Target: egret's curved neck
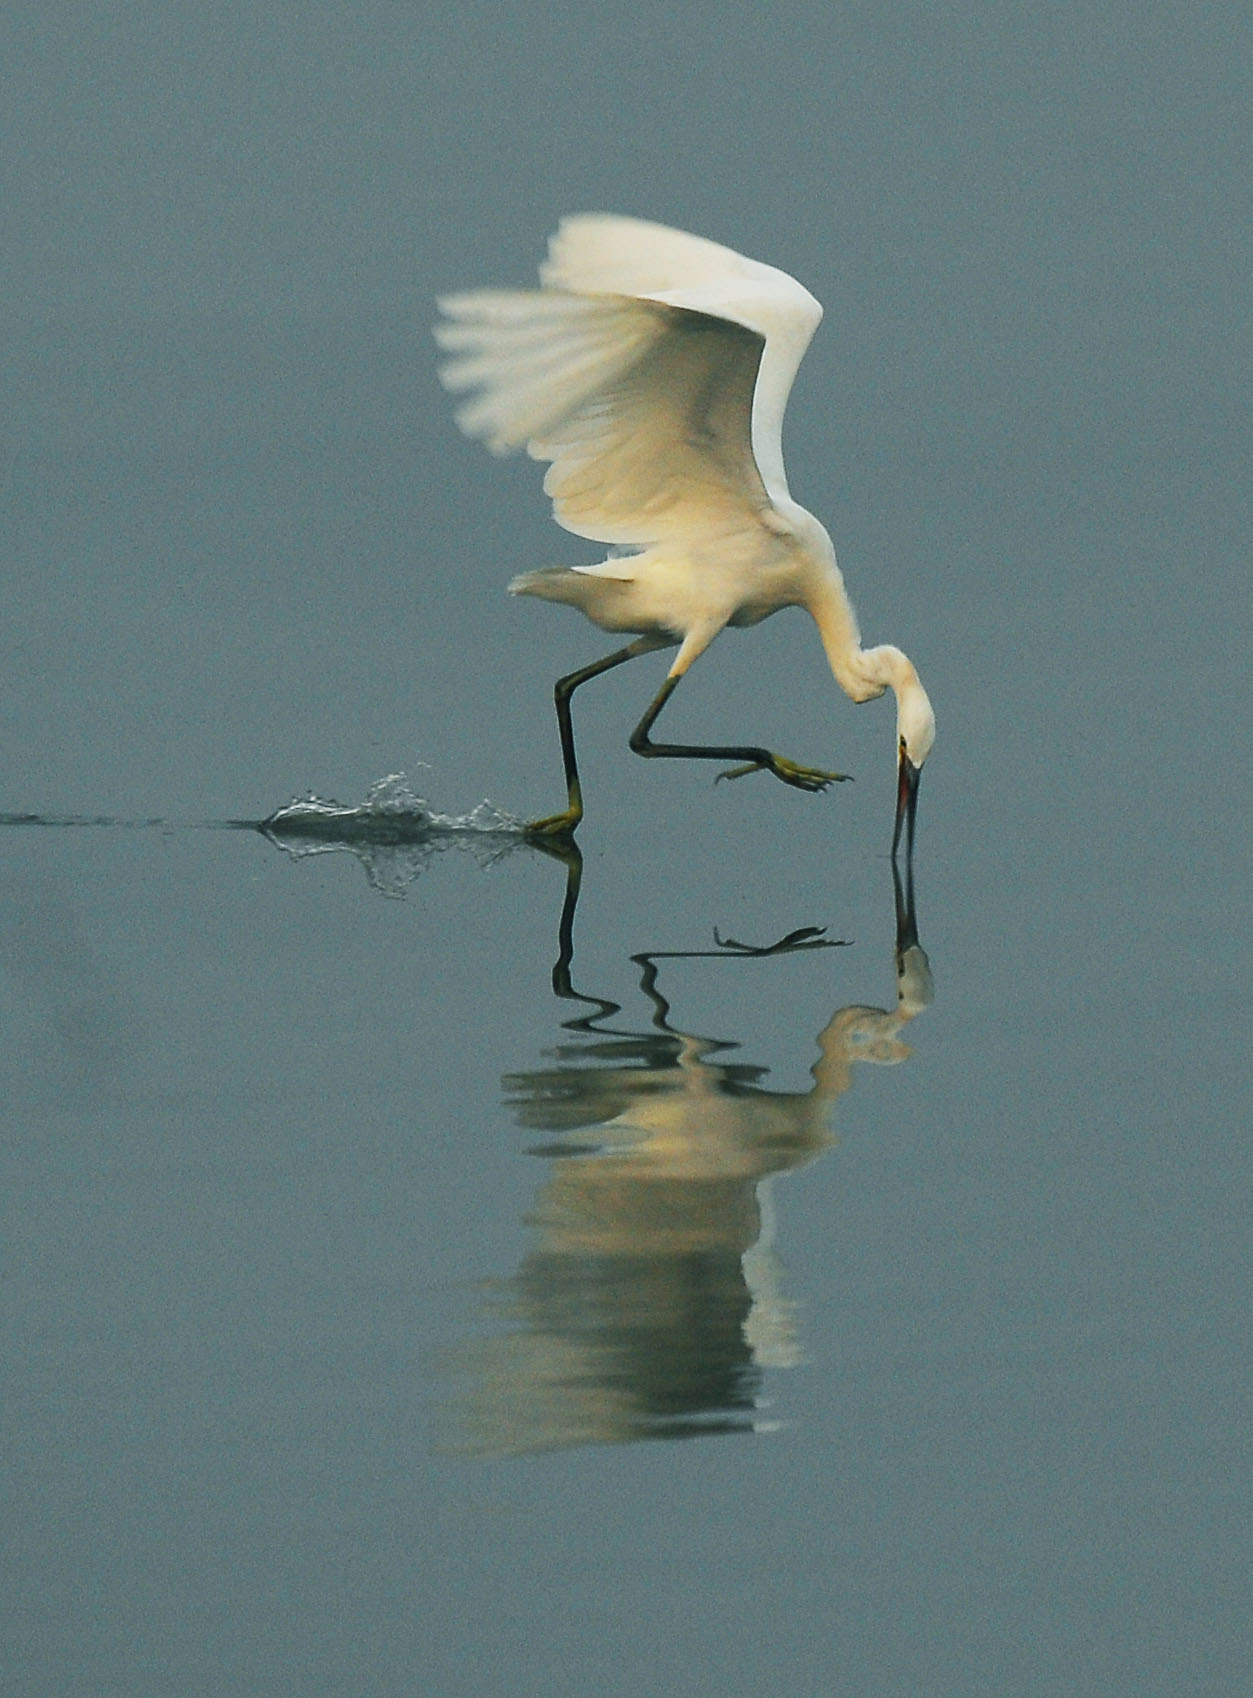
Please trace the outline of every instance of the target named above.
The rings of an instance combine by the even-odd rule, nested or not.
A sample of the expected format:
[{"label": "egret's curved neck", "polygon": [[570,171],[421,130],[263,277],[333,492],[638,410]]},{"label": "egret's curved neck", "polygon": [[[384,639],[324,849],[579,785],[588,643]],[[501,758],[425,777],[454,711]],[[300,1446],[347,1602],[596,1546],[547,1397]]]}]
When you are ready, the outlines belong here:
[{"label": "egret's curved neck", "polygon": [[815,621],[834,676],[847,695],[856,702],[870,701],[891,687],[898,700],[898,712],[915,698],[925,703],[925,695],[913,664],[901,650],[891,645],[862,648],[857,617],[848,596],[838,567],[833,561],[818,572],[809,587],[805,605]]},{"label": "egret's curved neck", "polygon": [[880,694],[893,681],[871,662],[877,651],[863,650],[857,616],[846,591],[842,575],[833,559],[816,571],[807,591],[805,605],[815,622],[832,671],[839,685],[852,700],[862,703]]}]

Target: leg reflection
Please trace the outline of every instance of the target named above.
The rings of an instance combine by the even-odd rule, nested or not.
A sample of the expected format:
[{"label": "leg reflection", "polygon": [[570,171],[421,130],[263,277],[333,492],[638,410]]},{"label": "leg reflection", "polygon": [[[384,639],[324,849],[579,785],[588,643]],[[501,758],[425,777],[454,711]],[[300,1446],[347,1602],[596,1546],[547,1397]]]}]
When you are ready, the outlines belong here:
[{"label": "leg reflection", "polygon": [[909,962],[910,996],[890,1011],[856,1002],[838,1007],[816,1038],[817,1055],[807,1090],[770,1089],[767,1068],[736,1059],[737,1041],[697,1035],[680,1027],[658,981],[669,959],[753,960],[834,945],[815,928],[802,928],[764,948],[728,940],[712,951],[643,951],[633,956],[652,1016],[644,1030],[607,1025],[622,1006],[573,988],[574,926],[582,868],[577,856],[569,858],[553,987],[559,999],[585,1004],[587,1012],[562,1023],[571,1037],[548,1054],[548,1065],[504,1078],[507,1101],[519,1124],[544,1136],[533,1152],[551,1163],[527,1220],[534,1244],[501,1292],[500,1309],[514,1330],[470,1348],[461,1364],[473,1389],[464,1409],[460,1444],[473,1450],[507,1451],[759,1430],[764,1371],[800,1360],[799,1328],[774,1249],[772,1183],[809,1163],[831,1145],[830,1114],[860,1059],[895,1064],[911,1053],[898,1034],[921,1008],[920,950],[910,893],[899,887],[897,958]]}]

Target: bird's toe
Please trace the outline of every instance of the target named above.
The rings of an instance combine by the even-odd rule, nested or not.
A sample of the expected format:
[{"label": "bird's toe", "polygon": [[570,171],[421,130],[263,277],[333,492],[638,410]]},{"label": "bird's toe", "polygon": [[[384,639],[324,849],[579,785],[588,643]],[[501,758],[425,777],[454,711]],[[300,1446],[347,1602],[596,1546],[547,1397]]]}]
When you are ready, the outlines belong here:
[{"label": "bird's toe", "polygon": [[575,831],[582,818],[581,812],[566,810],[561,813],[528,822],[523,829],[526,835],[542,837],[551,840],[572,840]]},{"label": "bird's toe", "polygon": [[717,774],[714,781],[716,783],[725,780],[732,780],[737,779],[757,771],[767,770],[766,763],[759,761],[751,761],[734,768],[726,770]]},{"label": "bird's toe", "polygon": [[778,756],[772,770],[785,782],[809,792],[824,792],[832,783],[848,781],[850,775],[802,766]]}]

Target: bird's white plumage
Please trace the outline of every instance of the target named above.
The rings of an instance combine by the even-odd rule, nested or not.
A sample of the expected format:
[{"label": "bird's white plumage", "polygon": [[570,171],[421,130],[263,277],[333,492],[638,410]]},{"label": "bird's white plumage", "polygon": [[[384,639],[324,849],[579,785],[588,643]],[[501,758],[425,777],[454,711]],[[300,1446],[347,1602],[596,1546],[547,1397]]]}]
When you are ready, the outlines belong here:
[{"label": "bird's white plumage", "polygon": [[[784,606],[803,606],[816,622],[833,674],[853,701],[869,701],[890,687],[897,697],[897,745],[912,788],[934,740],[934,716],[911,662],[891,644],[865,650],[827,532],[789,493],[780,445],[784,410],[800,362],[823,313],[817,301],[794,278],[709,240],[644,221],[607,215],[578,215],[562,221],[543,264],[539,291],[483,290],[444,297],[437,338],[449,357],[440,374],[447,387],[464,397],[456,414],[463,429],[500,453],[521,447],[549,465],[544,484],[560,524],[579,535],[630,551],[592,565],[525,572],[509,588],[576,606],[603,628],[640,637],[609,664],[654,646],[678,644],[667,687],[632,737],[638,752],[716,756],[720,749],[652,746],[647,733],[671,686],[725,626],[752,624]],[[818,788],[832,777],[753,748],[751,762],[802,788]],[[581,816],[568,724],[563,723],[571,808],[540,826],[567,833]]]},{"label": "bird's white plumage", "polygon": [[648,297],[671,289],[707,286],[724,290],[733,278],[771,288],[781,283],[809,301],[813,298],[787,275],[704,237],[636,218],[605,214],[578,214],[565,217],[549,242],[548,255],[539,270],[544,286],[579,293],[615,293]]},{"label": "bird's white plumage", "polygon": [[478,291],[444,298],[439,340],[452,357],[441,373],[449,388],[473,393],[457,414],[462,427],[500,452],[525,445],[534,457],[553,462],[545,483],[560,524],[591,539],[641,547],[706,525],[723,534],[731,523],[752,523],[768,505],[789,502],[780,446],[783,412],[797,367],[822,313],[810,293],[783,273],[700,238],[635,219],[584,215],[563,220],[540,274],[546,288],[537,292]]},{"label": "bird's white plumage", "polygon": [[559,522],[574,533],[603,542],[641,546],[707,526],[743,520],[768,502],[744,430],[761,348],[760,338],[740,327],[647,301],[539,293],[529,295],[456,297],[442,304],[456,319],[443,341],[453,350],[464,337],[465,353],[446,368],[445,379],[453,387],[476,386],[480,392],[458,414],[463,427],[502,451],[525,444],[532,457],[552,462],[544,486]]}]

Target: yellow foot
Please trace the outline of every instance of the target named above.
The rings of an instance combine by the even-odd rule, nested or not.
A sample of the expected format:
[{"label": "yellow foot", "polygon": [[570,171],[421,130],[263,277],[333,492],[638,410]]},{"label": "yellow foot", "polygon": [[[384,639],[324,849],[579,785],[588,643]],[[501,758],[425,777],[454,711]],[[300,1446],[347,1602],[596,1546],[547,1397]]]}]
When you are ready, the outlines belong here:
[{"label": "yellow foot", "polygon": [[769,754],[766,759],[751,762],[719,774],[718,779],[735,779],[760,770],[768,770],[785,783],[809,792],[824,791],[831,783],[849,781],[852,775],[806,767],[779,756]]},{"label": "yellow foot", "polygon": [[582,810],[567,809],[561,813],[529,822],[524,827],[525,833],[550,839],[571,839],[582,818]]}]

